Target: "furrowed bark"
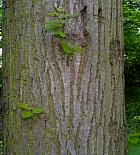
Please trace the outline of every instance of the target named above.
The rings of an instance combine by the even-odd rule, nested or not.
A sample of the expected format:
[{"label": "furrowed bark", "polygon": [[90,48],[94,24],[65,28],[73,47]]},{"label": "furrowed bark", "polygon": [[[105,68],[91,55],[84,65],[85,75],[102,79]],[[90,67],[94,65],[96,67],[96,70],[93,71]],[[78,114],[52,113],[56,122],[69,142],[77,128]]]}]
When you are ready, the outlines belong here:
[{"label": "furrowed bark", "polygon": [[[79,0],[60,1],[60,5],[64,7],[70,14],[78,13],[78,18],[69,20],[65,30],[69,35],[69,41],[80,43],[83,49],[81,53],[75,54],[72,60],[63,54],[57,39],[53,39],[49,33],[44,32],[44,26],[50,19],[47,14],[54,9],[52,0],[23,0],[21,1],[5,0],[4,7],[3,49],[4,67],[4,97],[3,101],[5,104],[4,131],[5,155],[80,155],[125,155],[125,147],[124,112],[124,91],[122,50],[123,46],[122,33],[122,21],[121,0]],[[43,106],[46,112],[40,116],[27,121],[22,121],[19,106],[22,101],[33,106]]]}]

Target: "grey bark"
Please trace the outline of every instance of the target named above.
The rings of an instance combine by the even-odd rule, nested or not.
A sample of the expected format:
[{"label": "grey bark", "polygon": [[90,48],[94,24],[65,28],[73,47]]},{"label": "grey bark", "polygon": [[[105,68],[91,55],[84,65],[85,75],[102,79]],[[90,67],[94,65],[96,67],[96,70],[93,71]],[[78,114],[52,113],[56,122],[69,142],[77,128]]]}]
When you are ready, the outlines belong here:
[{"label": "grey bark", "polygon": [[[125,131],[124,124],[125,120],[124,103],[123,59],[122,19],[121,0],[78,0],[60,1],[60,5],[64,7],[69,13],[79,13],[76,19],[70,20],[65,30],[69,35],[72,42],[80,43],[84,52],[74,55],[73,59],[69,60],[67,56],[62,53],[57,40],[52,41],[52,36],[48,33],[44,32],[44,26],[50,19],[46,13],[53,10],[53,0],[23,0],[21,1],[5,0],[4,7],[3,54],[4,79],[3,100],[5,104],[4,131],[5,155],[96,155],[126,155],[125,142]],[[31,120],[26,121],[22,121],[19,105],[22,101],[33,106],[42,106],[46,109],[44,114]]]}]

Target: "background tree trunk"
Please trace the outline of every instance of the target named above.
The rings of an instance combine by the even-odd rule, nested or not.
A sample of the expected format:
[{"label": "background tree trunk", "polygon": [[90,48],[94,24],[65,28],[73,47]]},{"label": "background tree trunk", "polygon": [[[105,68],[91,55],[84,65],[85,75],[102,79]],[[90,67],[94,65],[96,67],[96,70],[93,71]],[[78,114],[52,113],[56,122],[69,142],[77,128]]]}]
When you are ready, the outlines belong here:
[{"label": "background tree trunk", "polygon": [[[70,20],[66,29],[67,33],[72,37],[72,41],[80,43],[84,50],[81,54],[75,54],[71,61],[67,56],[63,55],[57,41],[53,42],[50,34],[44,32],[44,25],[50,20],[47,15],[48,12],[54,10],[52,0],[25,0],[19,1],[9,0],[4,0],[4,17],[3,40],[3,63],[4,73],[3,104],[5,105],[4,130],[5,155],[96,155],[125,155],[124,106],[124,91],[123,72],[122,49],[122,21],[121,0],[70,0],[66,1],[60,0],[60,5],[64,7],[68,12],[74,13],[78,13],[77,19]],[[45,113],[38,117],[24,121],[21,117],[21,112],[18,105],[22,102],[24,102],[35,107],[42,106],[45,108]]]}]

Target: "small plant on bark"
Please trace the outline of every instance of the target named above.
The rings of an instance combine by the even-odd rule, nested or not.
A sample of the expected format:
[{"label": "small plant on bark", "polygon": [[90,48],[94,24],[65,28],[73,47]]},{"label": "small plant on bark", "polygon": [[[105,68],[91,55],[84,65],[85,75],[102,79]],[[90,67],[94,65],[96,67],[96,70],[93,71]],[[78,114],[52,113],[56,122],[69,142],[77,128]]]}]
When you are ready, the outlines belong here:
[{"label": "small plant on bark", "polygon": [[62,49],[64,54],[66,54],[70,56],[71,54],[71,56],[75,54],[76,53],[82,52],[81,51],[81,46],[78,44],[70,44],[68,41],[68,33],[67,35],[64,31],[64,28],[66,25],[69,19],[74,18],[78,17],[77,16],[77,14],[74,14],[66,13],[64,9],[60,7],[59,8],[55,8],[55,11],[49,12],[48,15],[49,16],[53,18],[52,20],[48,21],[45,27],[45,31],[51,33],[53,36],[54,37],[59,39],[59,43]]},{"label": "small plant on bark", "polygon": [[21,115],[23,120],[31,119],[32,118],[36,116],[38,116],[44,113],[44,108],[42,107],[32,107],[27,104],[28,103],[20,103],[19,107],[21,110]]}]

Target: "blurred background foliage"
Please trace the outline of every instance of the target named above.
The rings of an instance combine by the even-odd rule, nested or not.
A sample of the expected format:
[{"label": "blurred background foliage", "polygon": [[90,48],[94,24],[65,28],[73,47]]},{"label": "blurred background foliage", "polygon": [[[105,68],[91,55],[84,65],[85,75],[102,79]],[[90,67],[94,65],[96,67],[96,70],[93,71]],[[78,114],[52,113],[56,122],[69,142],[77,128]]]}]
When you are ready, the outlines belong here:
[{"label": "blurred background foliage", "polygon": [[[129,127],[131,130],[134,123],[134,127],[136,122],[139,123],[140,123],[140,122],[137,118],[137,122],[134,118],[136,116],[140,116],[140,0],[125,0],[124,3],[123,7],[124,9],[124,46],[125,70],[125,84],[126,82],[125,89],[126,111],[126,115],[128,124],[128,130],[130,132],[134,132],[136,131],[129,130]],[[139,131],[140,133],[140,128]]]},{"label": "blurred background foliage", "polygon": [[140,155],[140,0],[124,0],[123,8],[124,14],[124,50],[125,70],[125,87],[126,117],[127,121],[128,141],[128,155]]},{"label": "blurred background foliage", "polygon": [[139,72],[140,64],[140,0],[125,0],[124,3],[124,39],[125,61],[125,72],[126,86],[132,86],[139,85],[140,81],[140,76]]},{"label": "blurred background foliage", "polygon": [[[2,83],[2,1],[0,0],[0,89],[1,91]],[[0,92],[0,94],[1,94],[1,93]]]}]

